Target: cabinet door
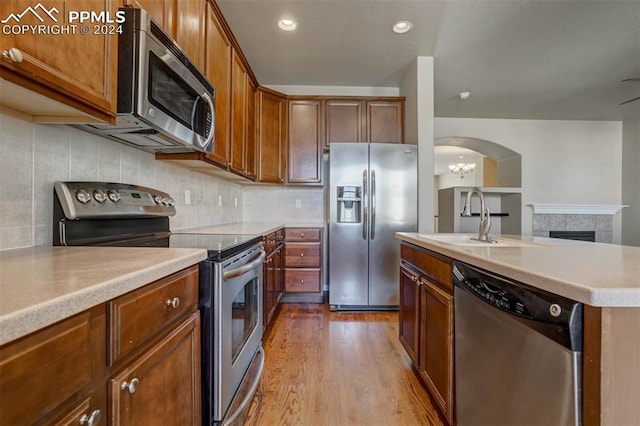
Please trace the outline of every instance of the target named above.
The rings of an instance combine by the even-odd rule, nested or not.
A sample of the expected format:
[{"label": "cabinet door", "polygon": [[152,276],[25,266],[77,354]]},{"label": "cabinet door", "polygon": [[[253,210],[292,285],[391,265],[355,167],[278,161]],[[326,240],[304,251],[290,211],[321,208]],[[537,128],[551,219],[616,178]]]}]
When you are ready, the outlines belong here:
[{"label": "cabinet door", "polygon": [[244,156],[244,170],[245,176],[252,180],[256,180],[256,156],[257,152],[256,139],[256,99],[257,91],[248,75],[246,79],[247,83],[246,115],[245,119],[246,123],[246,130]]},{"label": "cabinet door", "polygon": [[356,100],[327,100],[325,104],[326,112],[326,130],[325,147],[328,147],[330,143],[341,142],[359,142],[364,140],[363,135],[363,102]]},{"label": "cabinet door", "polygon": [[283,295],[285,291],[284,276],[284,263],[283,246],[281,245],[276,249],[276,253],[274,257],[274,269],[275,273],[274,276],[274,284],[276,295],[276,304],[278,304]]},{"label": "cabinet door", "polygon": [[205,59],[205,74],[216,90],[216,97],[215,104],[216,108],[214,153],[206,154],[207,158],[226,168],[230,159],[230,121],[231,99],[231,70],[232,48],[213,6],[207,3],[206,12]]},{"label": "cabinet door", "polygon": [[288,105],[289,128],[288,143],[288,182],[296,184],[321,184],[322,180],[321,168],[322,162],[322,145],[321,141],[322,115],[321,102],[313,100],[289,100]]},{"label": "cabinet door", "polygon": [[415,364],[418,365],[419,345],[419,321],[419,276],[414,272],[403,266],[400,266],[400,283],[399,306],[399,340]]},{"label": "cabinet door", "polygon": [[263,292],[264,294],[263,299],[265,300],[263,308],[264,312],[264,328],[268,327],[272,319],[275,309],[277,305],[275,291],[275,261],[274,263],[275,255],[275,251],[272,251],[265,259],[263,270]]},{"label": "cabinet door", "polygon": [[370,142],[393,143],[404,143],[403,129],[404,125],[404,103],[401,101],[371,101],[366,103],[367,138],[366,140]]},{"label": "cabinet door", "polygon": [[258,160],[258,178],[260,182],[271,183],[284,183],[286,140],[286,123],[285,98],[269,93],[263,91],[259,91],[259,104],[258,145],[259,149]]},{"label": "cabinet door", "polygon": [[156,424],[180,426],[185,425],[199,425],[201,421],[200,398],[200,334],[199,313],[195,312],[161,340],[128,366],[117,376],[110,380],[109,387],[111,406],[111,423],[115,425],[135,425]]},{"label": "cabinet door", "polygon": [[174,12],[175,18],[173,35],[175,40],[180,46],[191,60],[199,69],[203,69],[204,59],[204,38],[203,33],[205,13],[205,0],[198,0],[180,1],[176,0]]},{"label": "cabinet door", "polygon": [[420,333],[419,362],[418,369],[420,374],[448,421],[452,423],[453,417],[453,296],[438,287],[423,277],[420,286]]},{"label": "cabinet door", "polygon": [[[18,49],[22,54],[22,61],[17,57],[15,62],[8,58],[0,58],[0,71],[3,78],[67,104],[84,111],[90,110],[93,115],[106,120],[115,116],[116,108],[117,50],[118,34],[110,35],[94,34],[91,26],[89,34],[81,34],[79,27],[75,34],[32,34],[28,32],[19,35],[9,34],[1,34],[0,50]],[[61,25],[66,22],[65,11],[71,10],[94,11],[98,13],[108,12],[114,17],[119,3],[113,0],[87,2],[82,0],[58,0],[47,2],[38,12],[43,15],[43,21],[37,19],[35,13],[25,13],[14,25]],[[0,16],[4,17],[21,14],[35,3],[29,0],[2,0],[0,4]]]},{"label": "cabinet door", "polygon": [[243,63],[234,50],[232,54],[231,82],[232,86],[231,95],[231,158],[230,167],[232,171],[242,174],[244,170],[243,165],[243,160],[245,144],[246,124],[245,118],[246,112],[246,108],[247,74]]}]

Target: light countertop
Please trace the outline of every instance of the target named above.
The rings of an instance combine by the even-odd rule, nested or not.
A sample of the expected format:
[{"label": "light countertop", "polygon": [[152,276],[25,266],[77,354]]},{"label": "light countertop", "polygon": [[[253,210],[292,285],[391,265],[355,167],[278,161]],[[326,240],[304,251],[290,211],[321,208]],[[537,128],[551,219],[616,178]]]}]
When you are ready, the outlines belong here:
[{"label": "light countertop", "polygon": [[21,249],[0,251],[0,345],[21,337],[126,293],[206,259],[206,249],[89,247],[32,247]]},{"label": "light countertop", "polygon": [[396,238],[509,278],[589,305],[601,307],[640,307],[640,248],[636,247],[535,237],[515,236],[508,235],[503,237],[533,244],[522,244],[522,247],[461,246],[438,241],[420,236],[416,233],[397,233]]},{"label": "light countertop", "polygon": [[287,227],[296,228],[323,228],[324,224],[320,222],[239,222],[234,223],[181,230],[175,230],[176,233],[205,233],[228,234],[240,234],[245,235],[249,234],[262,235],[264,236],[281,228]]}]

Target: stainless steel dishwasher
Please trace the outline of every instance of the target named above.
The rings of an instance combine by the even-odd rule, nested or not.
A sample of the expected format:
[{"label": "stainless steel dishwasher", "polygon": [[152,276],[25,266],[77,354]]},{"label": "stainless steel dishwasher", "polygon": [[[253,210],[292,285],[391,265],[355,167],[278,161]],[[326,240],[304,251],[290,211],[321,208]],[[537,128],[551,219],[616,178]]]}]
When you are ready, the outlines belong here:
[{"label": "stainless steel dishwasher", "polygon": [[456,418],[458,426],[581,425],[582,304],[493,274],[459,262],[453,262],[455,326],[455,352]]}]

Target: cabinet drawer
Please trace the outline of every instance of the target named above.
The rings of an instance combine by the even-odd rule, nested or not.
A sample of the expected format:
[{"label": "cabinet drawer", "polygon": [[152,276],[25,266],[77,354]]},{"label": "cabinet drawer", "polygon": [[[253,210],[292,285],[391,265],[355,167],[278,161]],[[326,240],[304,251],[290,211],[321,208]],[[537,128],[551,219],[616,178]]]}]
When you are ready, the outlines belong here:
[{"label": "cabinet drawer", "polygon": [[321,243],[291,243],[287,242],[284,244],[285,250],[285,267],[308,267],[312,268],[321,266]]},{"label": "cabinet drawer", "polygon": [[451,277],[451,260],[442,256],[436,256],[408,245],[402,243],[401,248],[401,259],[411,264],[432,278],[437,283],[453,292],[453,285]]},{"label": "cabinet drawer", "polygon": [[320,277],[321,273],[320,269],[285,269],[285,286],[286,292],[321,292],[320,283]]},{"label": "cabinet drawer", "polygon": [[0,425],[34,424],[39,419],[51,413],[66,400],[82,391],[91,383],[93,375],[100,365],[104,366],[104,305],[70,318],[4,347],[0,351]]},{"label": "cabinet drawer", "polygon": [[122,296],[108,303],[109,329],[109,365],[112,365],[155,335],[160,334],[167,325],[197,309],[198,293],[198,267],[197,265],[160,280],[150,285]]},{"label": "cabinet drawer", "polygon": [[320,228],[285,228],[285,240],[288,241],[300,242],[307,241],[320,241]]}]

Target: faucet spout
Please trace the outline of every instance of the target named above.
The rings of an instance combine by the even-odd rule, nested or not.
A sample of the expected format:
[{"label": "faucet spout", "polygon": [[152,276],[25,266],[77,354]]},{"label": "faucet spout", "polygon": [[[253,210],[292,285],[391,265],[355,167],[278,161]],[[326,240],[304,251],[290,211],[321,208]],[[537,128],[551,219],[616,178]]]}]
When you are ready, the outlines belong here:
[{"label": "faucet spout", "polygon": [[471,209],[471,200],[474,193],[477,193],[480,200],[480,218],[479,231],[477,240],[494,243],[497,242],[489,237],[489,233],[491,226],[490,211],[486,204],[484,195],[482,191],[479,187],[473,187],[467,194],[467,195],[461,216],[469,217],[472,216]]}]

